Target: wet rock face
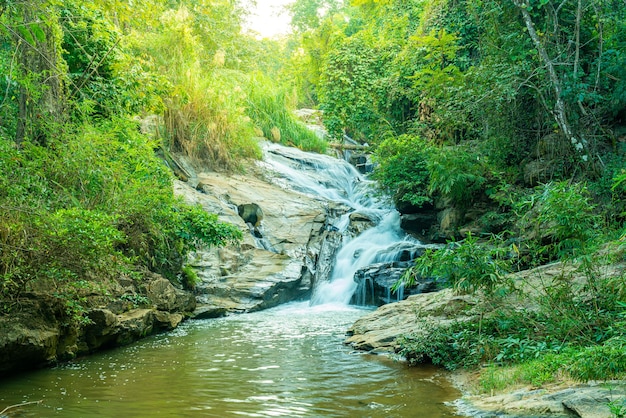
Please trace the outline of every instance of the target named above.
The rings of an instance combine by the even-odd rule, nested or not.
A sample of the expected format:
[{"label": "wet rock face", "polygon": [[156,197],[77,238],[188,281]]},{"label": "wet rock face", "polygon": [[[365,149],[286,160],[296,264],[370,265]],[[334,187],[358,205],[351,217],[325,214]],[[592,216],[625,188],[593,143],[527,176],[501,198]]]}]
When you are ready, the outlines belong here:
[{"label": "wet rock face", "polygon": [[[195,309],[196,302],[193,294],[176,288],[167,280],[160,276],[151,274],[143,283],[121,281],[110,285],[113,300],[103,305],[96,301],[86,303],[92,307],[86,314],[87,322],[80,324],[72,323],[58,311],[64,309],[58,301],[43,294],[33,294],[13,315],[0,317],[0,374],[41,367],[104,348],[128,344],[153,333],[174,329],[183,320],[184,316]],[[130,300],[142,301],[140,306]]]},{"label": "wet rock face", "polygon": [[218,214],[220,220],[236,224],[244,233],[244,240],[239,246],[199,251],[191,256],[188,262],[195,270],[201,281],[196,288],[198,304],[197,313],[201,316],[222,314],[226,312],[250,312],[275,306],[279,304],[307,297],[314,283],[328,276],[337,248],[341,245],[343,237],[335,231],[330,223],[333,213],[344,213],[333,204],[282,188],[272,180],[265,180],[262,173],[230,176],[219,173],[210,172],[197,174],[198,181],[202,186],[202,193],[186,183],[179,182],[175,183],[175,192],[191,204],[201,204],[207,211]]},{"label": "wet rock face", "polygon": [[356,291],[352,299],[352,303],[363,306],[380,306],[389,303],[398,302],[414,294],[427,293],[437,291],[437,281],[432,278],[420,278],[415,286],[408,289],[400,288],[396,290],[392,289],[402,276],[408,267],[413,263],[409,261],[396,261],[392,262],[375,264],[362,268],[355,273],[354,279],[358,286]]}]

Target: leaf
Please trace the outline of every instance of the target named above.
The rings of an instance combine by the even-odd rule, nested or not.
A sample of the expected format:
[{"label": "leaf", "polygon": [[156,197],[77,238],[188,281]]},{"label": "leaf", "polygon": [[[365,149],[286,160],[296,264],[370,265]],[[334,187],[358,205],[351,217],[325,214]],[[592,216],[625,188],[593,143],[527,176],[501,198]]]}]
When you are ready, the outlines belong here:
[{"label": "leaf", "polygon": [[23,26],[18,26],[17,29],[20,34],[22,39],[28,43],[28,44],[33,45],[35,44],[35,40],[30,32],[27,27]]},{"label": "leaf", "polygon": [[31,26],[31,32],[32,32],[39,43],[44,43],[46,40],[46,35],[44,30],[42,29],[41,24],[37,23],[33,23],[29,26]]}]

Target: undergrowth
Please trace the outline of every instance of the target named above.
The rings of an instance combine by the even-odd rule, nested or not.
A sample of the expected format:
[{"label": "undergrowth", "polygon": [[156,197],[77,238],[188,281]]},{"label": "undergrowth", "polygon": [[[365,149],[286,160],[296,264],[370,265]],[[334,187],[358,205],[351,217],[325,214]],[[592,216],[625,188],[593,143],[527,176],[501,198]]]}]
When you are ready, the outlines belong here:
[{"label": "undergrowth", "polygon": [[25,142],[22,149],[16,149],[8,139],[0,139],[0,312],[7,313],[19,306],[20,298],[29,292],[42,291],[53,294],[66,308],[66,313],[71,320],[81,320],[85,311],[85,296],[91,294],[105,294],[108,280],[149,270],[162,274],[174,282],[178,282],[186,254],[201,245],[220,245],[239,240],[243,234],[236,227],[220,222],[201,208],[187,205],[173,195],[171,173],[154,154],[156,144],[139,133],[134,122],[119,118],[94,125],[65,126],[65,132],[58,133],[56,141],[45,147]]},{"label": "undergrowth", "polygon": [[[565,378],[577,381],[618,379],[626,376],[626,287],[623,273],[613,267],[615,262],[623,262],[620,240],[608,245],[600,237],[609,237],[584,185],[568,186],[563,182],[543,186],[519,205],[526,207],[518,223],[517,240],[506,240],[501,236],[493,236],[488,242],[469,235],[465,240],[426,252],[403,276],[399,284],[409,286],[420,277],[435,277],[452,286],[457,292],[474,294],[479,302],[472,316],[445,326],[435,323],[428,325],[424,333],[404,336],[399,340],[401,353],[413,364],[428,362],[450,369],[488,367],[481,375],[481,387],[487,392],[519,383],[538,386]],[[540,270],[522,274],[513,274],[520,265],[541,265],[547,261],[556,262],[547,276]]]}]

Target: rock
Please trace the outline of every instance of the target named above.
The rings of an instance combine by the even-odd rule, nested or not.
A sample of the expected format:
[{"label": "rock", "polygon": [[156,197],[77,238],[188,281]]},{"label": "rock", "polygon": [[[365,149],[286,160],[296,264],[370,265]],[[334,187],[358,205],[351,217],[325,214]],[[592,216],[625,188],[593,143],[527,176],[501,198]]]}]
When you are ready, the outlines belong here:
[{"label": "rock", "polygon": [[227,314],[227,309],[221,306],[219,307],[214,307],[207,305],[203,305],[195,310],[192,315],[192,319],[212,319],[222,317]]},{"label": "rock", "polygon": [[433,227],[437,222],[437,213],[433,211],[429,212],[415,213],[401,215],[401,228],[407,232],[415,236],[422,241],[430,241],[432,234],[431,232]]},{"label": "rock", "polygon": [[[183,320],[185,314],[195,309],[195,298],[193,294],[175,288],[170,282],[155,274],[149,274],[145,279],[145,285],[140,281],[122,279],[108,283],[109,296],[105,298],[98,294],[87,295],[82,303],[86,310],[84,323],[70,322],[65,313],[65,307],[62,300],[50,296],[42,288],[41,293],[26,294],[18,311],[9,316],[0,317],[0,373],[36,368],[71,359],[79,355],[90,353],[102,349],[130,343],[156,332],[173,329]],[[136,296],[148,306],[139,310],[132,301],[124,296]],[[145,288],[152,301],[145,297],[140,288]]]},{"label": "rock", "polygon": [[0,372],[19,371],[44,366],[56,360],[57,352],[57,346],[61,332],[54,325],[21,316],[11,318],[7,316],[0,318]]},{"label": "rock", "polygon": [[446,237],[451,238],[455,237],[458,233],[458,229],[463,219],[463,215],[459,209],[451,207],[448,207],[438,214],[439,226],[439,234]]},{"label": "rock", "polygon": [[94,309],[87,314],[91,322],[83,328],[83,346],[81,352],[92,352],[98,349],[114,346],[125,345],[158,331],[169,330],[176,328],[184,318],[181,313],[174,313],[152,309],[138,308],[116,315],[106,309]]},{"label": "rock", "polygon": [[264,216],[261,208],[255,203],[249,203],[245,204],[240,204],[237,208],[239,216],[246,222],[256,227],[259,226]]},{"label": "rock", "polygon": [[522,169],[525,184],[532,187],[547,183],[551,180],[554,175],[555,171],[554,167],[555,165],[553,161],[547,161],[543,159],[539,159],[528,162],[524,165]]},{"label": "rock", "polygon": [[92,351],[103,346],[108,346],[115,338],[116,328],[119,322],[118,320],[118,316],[106,309],[94,309],[88,313],[87,317],[91,320],[91,323],[85,326],[83,330],[83,338],[85,346],[83,351]]},{"label": "rock", "polygon": [[473,308],[477,302],[473,296],[465,295],[455,295],[451,289],[445,289],[438,292],[414,295],[405,300],[381,306],[375,311],[358,320],[347,332],[348,338],[344,341],[355,349],[368,351],[372,350],[394,352],[398,349],[397,338],[404,334],[428,332],[429,325],[435,321],[441,326],[449,325],[454,321],[469,320],[475,316]]},{"label": "rock", "polygon": [[146,286],[146,292],[148,297],[155,305],[157,310],[172,312],[192,312],[195,308],[196,303],[193,294],[177,289],[166,279],[162,277],[157,277]]},{"label": "rock", "polygon": [[117,325],[111,332],[114,339],[115,346],[127,345],[144,337],[151,334],[155,331],[154,324],[154,310],[150,309],[145,309],[139,308],[117,315]]},{"label": "rock", "polygon": [[545,389],[521,389],[510,393],[487,396],[474,395],[466,397],[457,403],[460,410],[469,410],[480,411],[480,414],[471,414],[482,417],[486,413],[493,413],[498,415],[513,416],[575,417],[584,418],[609,418],[613,416],[608,405],[612,401],[623,399],[626,394],[626,385],[622,382],[612,382],[608,385],[600,386],[593,384],[580,384],[569,388],[549,387]]},{"label": "rock", "polygon": [[391,289],[399,280],[408,267],[412,265],[412,261],[395,261],[393,262],[373,264],[357,270],[354,276],[354,280],[358,285],[352,300],[352,303],[362,306],[367,305],[374,305],[378,306],[402,300],[413,294],[433,292],[437,289],[437,282],[431,278],[420,278],[417,284],[409,289],[401,288],[396,291]]},{"label": "rock", "polygon": [[[228,175],[213,172],[197,174],[204,193],[200,193],[189,185],[181,182],[175,182],[175,192],[189,203],[202,205],[207,211],[218,214],[220,220],[238,225],[243,232],[249,230],[246,222],[257,226],[244,233],[244,240],[239,246],[198,251],[188,261],[201,279],[196,288],[200,311],[206,306],[207,312],[222,308],[230,312],[248,312],[266,308],[289,301],[306,297],[315,281],[324,279],[332,267],[330,263],[342,241],[341,234],[334,233],[331,221],[348,209],[281,187],[280,181],[272,179],[252,169],[248,175]],[[307,161],[298,153],[288,152],[289,158],[297,159],[298,164],[315,166],[317,162]]]},{"label": "rock", "polygon": [[161,311],[155,311],[153,314],[154,322],[153,329],[162,330],[170,330],[174,329],[181,323],[184,318],[182,314],[178,313],[173,313]]},{"label": "rock", "polygon": [[349,217],[350,223],[348,229],[348,231],[352,237],[358,236],[363,232],[375,226],[376,222],[367,215],[360,212],[357,211],[350,213]]},{"label": "rock", "polygon": [[366,174],[371,173],[374,169],[374,165],[372,162],[369,154],[359,153],[350,153],[348,161],[362,174]]}]

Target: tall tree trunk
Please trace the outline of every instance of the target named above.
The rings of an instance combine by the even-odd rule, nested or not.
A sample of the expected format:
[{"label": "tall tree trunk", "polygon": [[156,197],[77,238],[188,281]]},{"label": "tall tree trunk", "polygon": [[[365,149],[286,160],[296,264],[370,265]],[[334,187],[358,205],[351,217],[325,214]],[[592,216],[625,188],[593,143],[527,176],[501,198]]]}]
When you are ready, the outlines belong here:
[{"label": "tall tree trunk", "polygon": [[541,41],[529,12],[528,11],[528,4],[523,0],[512,0],[516,7],[521,11],[523,19],[530,37],[538,52],[540,58],[547,70],[552,88],[555,102],[554,107],[551,111],[558,125],[562,132],[571,143],[576,151],[583,154],[583,158],[587,158],[584,141],[577,137],[568,120],[566,107],[562,95],[562,88],[561,81],[554,65]]},{"label": "tall tree trunk", "polygon": [[[11,29],[15,41],[19,46],[20,55],[19,60],[23,73],[23,80],[18,101],[19,113],[15,139],[17,146],[21,146],[23,140],[27,138],[45,144],[51,135],[51,129],[63,123],[65,111],[66,95],[63,79],[65,73],[63,60],[60,53],[60,35],[58,23],[52,8],[46,0],[36,0],[22,3],[21,7],[22,19],[18,24],[20,28]],[[45,21],[39,16],[45,16]]]}]

